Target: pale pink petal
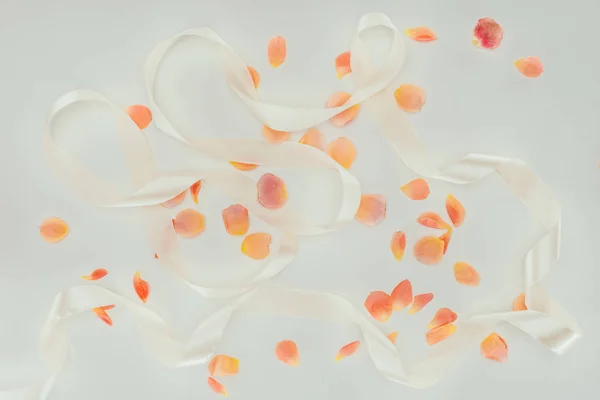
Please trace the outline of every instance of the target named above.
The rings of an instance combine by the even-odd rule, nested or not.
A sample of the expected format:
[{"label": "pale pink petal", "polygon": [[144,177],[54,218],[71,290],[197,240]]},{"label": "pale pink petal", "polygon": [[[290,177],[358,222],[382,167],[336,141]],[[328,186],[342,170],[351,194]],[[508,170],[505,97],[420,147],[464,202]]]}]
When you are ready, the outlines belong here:
[{"label": "pale pink petal", "polygon": [[287,195],[286,186],[283,180],[276,176],[270,173],[266,173],[261,177],[257,183],[257,201],[264,207],[270,209],[277,209],[282,207],[287,202]]},{"label": "pale pink petal", "polygon": [[[355,119],[359,112],[360,108],[360,104],[356,104],[330,118],[330,122],[334,125],[340,127],[345,125]],[[350,93],[344,92],[337,92],[330,97],[327,101],[325,105],[326,108],[330,108],[339,107],[345,104],[351,97]]]},{"label": "pale pink petal", "polygon": [[371,227],[376,225],[382,221],[385,218],[387,201],[384,195],[370,194],[362,195],[358,210],[355,216],[356,220],[367,226]]},{"label": "pale pink petal", "polygon": [[240,204],[230,205],[228,208],[222,210],[222,216],[226,231],[231,235],[238,236],[246,234],[248,230],[249,226],[249,222],[248,211],[245,207]]},{"label": "pale pink petal", "polygon": [[473,43],[477,46],[487,49],[494,49],[499,46],[503,38],[503,28],[494,19],[487,17],[478,20],[473,33]]}]

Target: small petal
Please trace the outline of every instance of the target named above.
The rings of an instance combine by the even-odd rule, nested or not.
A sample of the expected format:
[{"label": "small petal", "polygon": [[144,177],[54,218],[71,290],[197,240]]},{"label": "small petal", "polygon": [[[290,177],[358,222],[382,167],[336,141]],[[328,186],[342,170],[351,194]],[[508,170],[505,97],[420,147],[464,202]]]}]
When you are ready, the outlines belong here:
[{"label": "small petal", "polygon": [[442,235],[438,238],[444,242],[443,254],[446,254],[447,249],[451,239],[453,233],[452,229],[447,229],[449,230]]},{"label": "small petal", "polygon": [[89,275],[82,276],[82,279],[89,280],[97,280],[102,278],[108,274],[108,271],[105,269],[96,269]]},{"label": "small petal", "polygon": [[173,198],[162,203],[161,205],[164,207],[169,208],[173,208],[183,202],[186,196],[187,192],[187,190],[182,192]]},{"label": "small petal", "polygon": [[417,218],[417,222],[422,225],[430,228],[439,229],[448,229],[449,227],[448,223],[441,218],[437,213],[429,211],[430,212],[425,212],[421,214]]},{"label": "small petal", "polygon": [[65,238],[69,231],[68,225],[62,219],[53,217],[54,218],[49,218],[43,221],[40,227],[40,235],[46,242],[51,243],[55,243],[60,241]]},{"label": "small petal", "polygon": [[266,125],[264,125],[263,130],[263,135],[268,142],[273,143],[281,143],[285,141],[288,141],[290,137],[290,133],[288,132],[275,130],[271,128]]},{"label": "small petal", "polygon": [[222,210],[222,216],[224,224],[226,230],[230,235],[239,236],[244,235],[247,233],[249,226],[249,222],[248,211],[245,207],[240,204],[236,204]]},{"label": "small petal", "polygon": [[528,310],[525,299],[525,293],[522,293],[514,300],[513,305],[513,311],[523,311]]},{"label": "small petal", "polygon": [[459,227],[463,224],[466,214],[465,208],[463,206],[453,195],[449,194],[446,199],[446,209],[449,216],[451,220],[455,227]]},{"label": "small petal", "polygon": [[253,170],[257,168],[258,166],[257,164],[253,164],[245,163],[240,162],[230,161],[230,164],[235,168],[239,170],[246,171]]},{"label": "small petal", "polygon": [[277,209],[282,207],[287,202],[287,195],[286,186],[283,180],[276,176],[270,173],[266,173],[261,177],[257,183],[257,201],[264,207],[270,209]]},{"label": "small petal", "polygon": [[335,358],[336,361],[338,361],[353,354],[357,351],[360,346],[360,341],[354,341],[342,347],[337,354]]},{"label": "small petal", "polygon": [[507,360],[508,350],[507,345],[503,338],[494,332],[487,337],[481,342],[480,349],[482,355],[486,358],[499,362],[503,362]]},{"label": "small petal", "polygon": [[503,29],[494,19],[487,17],[478,20],[473,32],[473,43],[477,46],[487,49],[494,49],[499,46],[503,38]]},{"label": "small petal", "polygon": [[297,346],[295,342],[290,340],[284,340],[279,342],[278,342],[275,348],[275,354],[278,359],[284,363],[293,366],[299,366],[299,354]]},{"label": "small petal", "polygon": [[158,254],[154,253],[154,259],[159,259],[159,258]]},{"label": "small petal", "polygon": [[357,152],[355,147],[350,140],[345,137],[339,137],[334,140],[328,145],[327,150],[328,155],[337,162],[344,168],[349,169],[352,165],[356,157]]},{"label": "small petal", "polygon": [[342,53],[336,57],[335,62],[335,67],[338,79],[341,78],[347,74],[352,72],[350,63],[351,55],[350,51]]},{"label": "small petal", "polygon": [[[359,112],[360,108],[360,104],[356,104],[341,112],[330,118],[331,123],[336,126],[341,127],[347,124],[356,118]],[[330,97],[325,104],[325,108],[330,108],[339,107],[345,104],[351,97],[350,93],[344,92],[337,92]]]},{"label": "small petal", "polygon": [[393,332],[389,334],[388,333],[387,338],[394,344],[395,344],[398,334],[398,332]]},{"label": "small petal", "polygon": [[250,66],[248,66],[247,69],[250,75],[254,85],[255,89],[257,89],[260,83],[260,76],[256,69]]},{"label": "small petal", "polygon": [[457,262],[454,266],[454,272],[455,278],[458,283],[470,286],[478,286],[480,282],[480,277],[476,270],[472,266],[465,262]]},{"label": "small petal", "polygon": [[433,299],[434,295],[431,293],[426,293],[424,294],[416,295],[414,298],[411,308],[408,310],[408,314],[413,314],[418,312]]},{"label": "small petal", "polygon": [[126,112],[134,122],[135,122],[139,129],[144,129],[151,123],[152,119],[152,114],[149,108],[143,105],[131,105],[126,108]]},{"label": "small petal", "polygon": [[392,238],[390,246],[392,253],[397,261],[401,261],[403,257],[405,251],[406,241],[405,234],[400,231],[395,232]]},{"label": "small petal", "polygon": [[150,292],[150,286],[147,281],[142,279],[139,271],[134,274],[133,283],[134,288],[138,296],[142,302],[146,303]]},{"label": "small petal", "polygon": [[424,200],[429,196],[430,192],[429,186],[427,182],[422,178],[418,178],[409,182],[400,188],[400,189],[406,196],[412,200]]},{"label": "small petal", "polygon": [[228,394],[224,386],[212,377],[208,377],[207,381],[210,388],[216,393],[225,396],[229,395]]},{"label": "small petal", "polygon": [[391,294],[391,298],[393,307],[395,311],[399,311],[403,309],[413,302],[413,298],[412,285],[409,280],[405,279],[398,284],[393,290]]},{"label": "small petal", "polygon": [[426,340],[428,345],[432,345],[436,344],[454,334],[456,330],[456,326],[451,323],[447,323],[447,324],[439,326],[433,329],[426,333]]},{"label": "small petal", "polygon": [[374,319],[380,322],[384,322],[388,320],[391,315],[393,310],[392,303],[392,299],[387,293],[380,291],[372,291],[369,295],[365,301],[364,306]]},{"label": "small petal", "polygon": [[355,216],[356,220],[367,226],[371,227],[376,225],[384,219],[386,215],[386,205],[387,201],[385,196],[376,194],[361,195],[360,204]]},{"label": "small petal", "polygon": [[231,376],[237,374],[239,370],[239,359],[222,354],[214,355],[208,364],[208,371],[211,376]]},{"label": "small petal", "polygon": [[108,325],[110,326],[114,325],[111,318],[106,311],[111,309],[115,307],[114,305],[106,305],[108,306],[104,306],[93,308],[92,310],[100,319]]},{"label": "small petal", "polygon": [[432,265],[436,264],[440,262],[443,256],[444,252],[445,242],[439,238],[434,236],[427,236],[422,238],[415,244],[413,249],[416,259],[421,263],[425,265]]},{"label": "small petal", "polygon": [[312,128],[307,131],[299,141],[299,143],[312,146],[318,149],[323,150],[325,146],[325,140],[324,136],[320,131],[315,128]]},{"label": "small petal", "polygon": [[242,253],[251,258],[257,260],[261,260],[265,258],[269,255],[270,251],[270,245],[272,241],[270,234],[264,233],[254,233],[245,237],[241,245],[241,249]]},{"label": "small petal", "polygon": [[276,68],[281,65],[285,61],[287,52],[286,47],[286,40],[283,36],[278,36],[270,39],[268,46],[268,59],[273,68]]},{"label": "small petal", "polygon": [[203,214],[190,208],[180,211],[172,221],[175,232],[180,236],[184,238],[192,238],[202,233],[205,228],[205,219]]},{"label": "small petal", "polygon": [[428,329],[434,329],[446,324],[454,322],[457,318],[457,314],[449,308],[440,308],[436,313],[434,317],[428,325]]},{"label": "small petal", "polygon": [[542,75],[544,69],[542,63],[539,58],[535,57],[525,57],[515,61],[514,64],[518,71],[524,76],[530,78],[537,78]]},{"label": "small petal", "polygon": [[397,105],[404,110],[408,112],[416,112],[420,111],[425,103],[425,94],[422,88],[414,85],[408,84],[402,84],[394,93],[394,95]]},{"label": "small petal", "polygon": [[432,41],[437,39],[437,37],[433,31],[428,27],[424,26],[420,26],[415,28],[407,29],[406,34],[412,39],[419,42],[425,42]]},{"label": "small petal", "polygon": [[198,195],[202,185],[202,181],[200,180],[191,185],[189,189],[194,203],[198,204]]}]

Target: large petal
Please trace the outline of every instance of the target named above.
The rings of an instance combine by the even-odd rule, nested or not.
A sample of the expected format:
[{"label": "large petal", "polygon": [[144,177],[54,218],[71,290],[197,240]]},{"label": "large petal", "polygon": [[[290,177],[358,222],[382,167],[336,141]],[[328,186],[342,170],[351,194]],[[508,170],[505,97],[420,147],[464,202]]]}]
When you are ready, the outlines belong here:
[{"label": "large petal", "polygon": [[355,218],[364,225],[371,227],[376,225],[385,219],[387,201],[385,196],[376,194],[361,195],[361,200]]},{"label": "large petal", "polygon": [[447,324],[439,326],[431,330],[426,333],[426,340],[429,345],[434,345],[454,334],[456,330],[456,326],[451,323],[447,323]]},{"label": "large petal", "polygon": [[443,256],[444,252],[445,242],[439,238],[434,236],[427,236],[422,238],[415,244],[413,249],[415,257],[419,262],[425,265],[432,265],[436,264],[440,262]]},{"label": "large petal", "polygon": [[399,311],[403,309],[413,302],[413,298],[412,285],[409,280],[405,279],[398,284],[393,290],[391,294],[392,304],[395,311]]},{"label": "large petal", "polygon": [[350,140],[345,137],[339,137],[328,145],[327,150],[328,155],[345,168],[348,169],[352,166],[357,154],[356,148]]},{"label": "large petal", "polygon": [[393,310],[391,297],[387,293],[380,291],[374,291],[370,293],[365,301],[364,305],[367,310],[373,318],[380,322],[384,322],[388,320],[391,315]]},{"label": "large petal", "polygon": [[180,211],[172,221],[175,232],[180,236],[184,238],[191,238],[197,236],[203,232],[205,228],[205,220],[204,215],[197,211],[190,208]]}]

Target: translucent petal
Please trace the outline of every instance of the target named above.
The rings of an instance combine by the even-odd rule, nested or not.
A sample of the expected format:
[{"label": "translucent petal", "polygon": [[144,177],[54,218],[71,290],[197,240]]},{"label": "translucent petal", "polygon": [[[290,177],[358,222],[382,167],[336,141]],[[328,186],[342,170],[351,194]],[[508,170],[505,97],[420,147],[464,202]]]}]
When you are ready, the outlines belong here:
[{"label": "translucent petal", "polygon": [[187,190],[182,192],[173,198],[162,203],[161,205],[167,208],[173,208],[183,202],[186,196],[187,192]]},{"label": "translucent petal", "polygon": [[439,326],[431,330],[426,333],[426,340],[429,345],[434,345],[454,334],[456,330],[456,326],[451,323],[447,323],[447,324]]},{"label": "translucent petal", "polygon": [[395,344],[398,334],[398,332],[391,332],[391,333],[387,335],[387,338],[394,344]]},{"label": "translucent petal", "polygon": [[342,53],[336,57],[335,62],[335,66],[338,80],[347,74],[352,72],[350,62],[351,55],[350,50],[346,52]]},{"label": "translucent petal", "polygon": [[478,286],[480,283],[480,277],[476,270],[472,266],[465,262],[457,262],[454,266],[454,272],[455,278],[458,283],[470,286]]},{"label": "translucent petal", "polygon": [[92,309],[93,312],[104,322],[108,325],[110,326],[114,325],[111,318],[106,311],[111,309],[115,307],[114,305],[108,305],[104,306],[98,307]]},{"label": "translucent petal", "polygon": [[430,211],[420,214],[417,218],[417,222],[422,225],[430,228],[439,229],[448,229],[449,227],[448,223],[441,218],[437,213]]},{"label": "translucent petal", "polygon": [[499,362],[503,362],[507,360],[508,348],[506,343],[503,338],[494,332],[487,337],[481,342],[480,347],[481,354],[486,358]]},{"label": "translucent petal", "polygon": [[250,66],[247,67],[247,68],[250,75],[252,79],[254,86],[257,89],[259,87],[260,81],[260,76],[256,69]]},{"label": "translucent petal", "polygon": [[210,388],[216,393],[225,396],[229,395],[228,394],[224,386],[212,377],[208,377],[207,381]]},{"label": "translucent petal", "polygon": [[530,78],[537,78],[542,75],[544,70],[543,65],[539,58],[535,57],[525,57],[515,61],[514,64],[518,71],[524,76]]},{"label": "translucent petal", "polygon": [[315,128],[312,128],[307,131],[299,141],[299,143],[312,146],[320,150],[324,150],[325,144],[325,140],[324,136],[320,131]]},{"label": "translucent petal", "polygon": [[422,178],[418,178],[411,181],[406,184],[400,188],[403,193],[409,198],[413,200],[422,200],[426,199],[429,195],[430,191],[428,183]]},{"label": "translucent petal", "polygon": [[395,311],[399,311],[410,305],[413,301],[412,283],[409,280],[405,279],[398,284],[393,290],[391,294],[392,304]]},{"label": "translucent petal", "polygon": [[394,256],[397,261],[401,261],[403,257],[405,251],[406,241],[405,234],[400,231],[394,233],[391,241],[390,248]]},{"label": "translucent petal", "polygon": [[288,132],[275,130],[271,128],[264,124],[263,129],[263,135],[266,140],[271,143],[281,143],[290,139],[290,133]]},{"label": "translucent petal", "polygon": [[423,89],[415,85],[408,84],[404,84],[398,87],[394,93],[394,95],[397,105],[404,110],[408,112],[416,112],[420,111],[425,103],[425,94]]},{"label": "translucent petal", "polygon": [[513,311],[523,311],[528,310],[526,303],[525,297],[525,293],[521,293],[514,301],[513,304]]},{"label": "translucent petal", "polygon": [[43,221],[40,227],[40,234],[43,239],[47,242],[51,243],[55,243],[60,241],[65,238],[69,231],[68,225],[60,218],[53,217],[47,219]]},{"label": "translucent petal", "polygon": [[419,262],[425,265],[434,265],[440,262],[443,256],[444,252],[445,242],[439,238],[434,236],[427,236],[422,238],[415,244],[413,249],[415,257]]},{"label": "translucent petal", "polygon": [[239,359],[222,354],[214,355],[208,364],[208,371],[211,376],[229,376],[236,375],[239,370]]},{"label": "translucent petal", "polygon": [[276,176],[270,173],[266,173],[261,177],[257,183],[257,201],[264,207],[270,209],[277,209],[283,206],[287,201],[287,195],[286,186],[283,180]]},{"label": "translucent petal", "polygon": [[419,26],[421,27],[411,28],[406,30],[407,36],[416,41],[421,42],[425,42],[432,41],[437,39],[437,37],[433,31],[429,27],[423,26]]},{"label": "translucent petal", "polygon": [[413,314],[419,311],[425,306],[433,299],[434,295],[431,293],[427,293],[423,294],[420,294],[415,296],[411,307],[408,311],[408,314]]},{"label": "translucent petal", "polygon": [[180,211],[172,221],[175,232],[180,236],[184,238],[191,238],[197,236],[203,232],[205,228],[205,217],[199,212],[190,208]]},{"label": "translucent petal", "polygon": [[244,235],[247,233],[249,226],[249,222],[248,211],[245,207],[240,204],[236,204],[230,206],[222,211],[222,216],[224,224],[226,230],[230,235],[239,236]]},{"label": "translucent petal", "polygon": [[365,301],[364,305],[367,310],[373,318],[380,322],[384,322],[388,320],[391,315],[393,310],[391,297],[387,293],[380,291],[374,291],[370,293]]},{"label": "translucent petal", "polygon": [[253,233],[245,237],[241,245],[241,249],[242,253],[251,258],[257,260],[261,260],[269,256],[270,250],[270,245],[272,241],[270,234],[264,233]]},{"label": "translucent petal", "polygon": [[376,225],[386,218],[386,207],[387,201],[385,196],[376,194],[367,194],[361,196],[361,200],[355,218],[364,225],[371,227]]},{"label": "translucent petal", "polygon": [[349,169],[352,165],[356,157],[357,153],[356,149],[352,142],[345,137],[339,137],[334,140],[328,145],[327,150],[328,155],[341,165],[343,168]]},{"label": "translucent petal", "polygon": [[[339,127],[343,126],[347,124],[356,118],[359,112],[360,108],[360,104],[356,104],[330,118],[330,122],[334,125]],[[330,97],[325,104],[325,108],[332,108],[341,106],[345,104],[351,97],[350,93],[344,92],[337,92]]]}]

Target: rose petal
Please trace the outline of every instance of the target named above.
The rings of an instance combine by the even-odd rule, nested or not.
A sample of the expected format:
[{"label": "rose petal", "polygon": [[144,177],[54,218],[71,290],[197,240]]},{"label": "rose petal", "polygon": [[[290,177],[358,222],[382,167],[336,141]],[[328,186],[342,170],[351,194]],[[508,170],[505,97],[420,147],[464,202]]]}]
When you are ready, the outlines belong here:
[{"label": "rose petal", "polygon": [[412,307],[408,310],[408,314],[413,314],[418,312],[433,299],[434,295],[431,293],[426,293],[424,294],[416,295],[413,300]]},{"label": "rose petal", "polygon": [[232,376],[237,374],[239,370],[239,359],[222,354],[214,355],[208,364],[208,371],[211,376]]},{"label": "rose petal", "polygon": [[428,325],[428,329],[434,329],[446,324],[454,322],[457,318],[457,314],[449,308],[440,308],[436,313],[433,318]]},{"label": "rose petal", "polygon": [[210,388],[216,393],[225,396],[229,395],[228,394],[224,386],[212,377],[208,377],[207,381]]},{"label": "rose petal", "polygon": [[[360,104],[356,104],[337,114],[329,119],[332,124],[339,127],[343,126],[347,124],[356,118],[359,112],[360,108]],[[339,107],[345,104],[351,97],[350,93],[344,92],[334,93],[326,102],[324,107],[329,108]]]},{"label": "rose petal", "polygon": [[154,255],[154,259],[159,259],[159,257],[156,253]]},{"label": "rose petal", "polygon": [[481,342],[480,347],[481,354],[486,358],[499,362],[503,362],[507,360],[508,348],[506,343],[503,338],[494,332],[487,337]]},{"label": "rose petal", "polygon": [[287,193],[284,181],[278,177],[270,173],[266,173],[261,177],[257,183],[257,201],[264,207],[270,209],[277,209],[283,206],[287,200]]},{"label": "rose petal", "polygon": [[172,221],[175,232],[180,236],[184,238],[192,238],[202,233],[205,228],[205,219],[203,214],[190,208],[180,211]]},{"label": "rose petal", "polygon": [[93,312],[104,322],[108,325],[110,326],[114,325],[111,318],[106,311],[111,309],[115,307],[114,305],[108,305],[104,306],[98,307],[92,309]]},{"label": "rose petal", "polygon": [[268,46],[268,59],[273,68],[276,68],[285,62],[287,50],[286,49],[286,40],[283,36],[278,36],[270,39]]},{"label": "rose petal", "polygon": [[46,242],[51,243],[55,243],[60,241],[65,238],[69,231],[68,225],[60,218],[53,217],[47,219],[43,221],[40,227],[40,235]]},{"label": "rose petal", "polygon": [[422,178],[418,178],[411,181],[404,185],[400,189],[406,196],[412,200],[424,200],[429,196],[430,192],[429,186],[427,182]]},{"label": "rose petal", "polygon": [[449,230],[442,235],[438,238],[444,242],[443,254],[446,254],[447,249],[451,239],[453,233],[452,229],[447,229]]},{"label": "rose petal", "polygon": [[344,137],[339,137],[334,140],[328,145],[327,150],[328,155],[341,165],[343,168],[349,169],[352,165],[356,157],[357,153],[356,149],[350,140]]},{"label": "rose petal", "polygon": [[387,201],[385,196],[376,194],[361,195],[360,204],[355,216],[356,220],[367,226],[371,227],[376,225],[384,219],[386,215],[386,205]]},{"label": "rose petal", "polygon": [[432,265],[436,264],[440,262],[443,256],[444,252],[445,242],[439,238],[434,236],[427,236],[422,238],[415,244],[413,249],[416,259],[421,263],[425,265]]},{"label": "rose petal", "polygon": [[453,195],[449,194],[446,199],[446,209],[449,216],[451,220],[455,227],[459,227],[463,224],[466,214],[465,208],[463,206]]},{"label": "rose petal", "polygon": [[454,272],[455,278],[458,283],[470,286],[478,286],[480,282],[480,277],[476,270],[472,266],[465,262],[457,262],[454,266]]},{"label": "rose petal", "polygon": [[473,43],[477,46],[487,49],[494,49],[499,46],[503,38],[503,29],[494,19],[487,17],[478,20],[473,32]]},{"label": "rose petal", "polygon": [[345,51],[347,52],[342,53],[336,57],[335,62],[335,67],[338,79],[341,78],[347,74],[352,72],[350,63],[351,55],[350,51]]},{"label": "rose petal", "polygon": [[384,322],[388,320],[391,315],[393,310],[392,303],[392,299],[387,293],[380,291],[374,291],[370,293],[365,301],[364,305],[367,310],[373,318],[380,322]]},{"label": "rose petal", "polygon": [[266,125],[264,125],[263,130],[263,135],[268,142],[273,143],[281,143],[285,141],[289,140],[290,136],[289,132],[275,130],[271,128]]},{"label": "rose petal", "polygon": [[290,340],[284,340],[276,344],[275,350],[275,354],[278,359],[284,363],[293,366],[299,366],[299,354],[297,346],[295,342]]},{"label": "rose petal", "polygon": [[429,27],[423,26],[419,26],[421,27],[412,28],[405,30],[407,36],[416,41],[421,42],[425,42],[432,41],[437,39],[437,37],[433,31]]},{"label": "rose petal", "polygon": [[454,334],[456,330],[456,326],[451,323],[447,323],[447,324],[439,326],[433,329],[426,333],[426,340],[428,345],[432,345],[436,344]]},{"label": "rose petal", "polygon": [[257,260],[261,260],[265,258],[269,255],[270,251],[270,245],[272,241],[270,234],[264,233],[254,233],[245,237],[241,245],[241,249],[242,253],[251,258]]},{"label": "rose petal", "polygon": [[257,164],[253,164],[245,163],[240,162],[230,161],[230,164],[235,168],[239,170],[246,171],[253,170],[257,168],[258,166]]},{"label": "rose petal", "polygon": [[139,271],[134,274],[133,283],[134,288],[138,296],[142,302],[146,303],[150,292],[150,285],[146,281],[142,279]]},{"label": "rose petal", "polygon": [[542,63],[538,57],[527,57],[516,60],[514,63],[515,66],[522,75],[529,78],[537,78],[542,75],[544,69]]},{"label": "rose petal", "polygon": [[417,86],[409,84],[404,84],[398,87],[394,93],[394,95],[397,105],[404,110],[408,112],[416,112],[420,111],[425,103],[425,94],[423,89]]},{"label": "rose petal", "polygon": [[97,280],[102,278],[108,274],[108,271],[105,269],[95,269],[90,275],[86,275],[82,276],[82,279],[89,280],[94,281],[92,280]]},{"label": "rose petal", "polygon": [[126,112],[135,123],[140,130],[144,129],[151,123],[152,119],[152,114],[149,108],[143,105],[131,105],[126,108]]},{"label": "rose petal", "polygon": [[421,214],[417,217],[417,222],[422,225],[430,228],[439,229],[448,229],[449,227],[448,223],[441,218],[438,213],[433,212],[429,211]]},{"label": "rose petal", "polygon": [[388,333],[387,338],[394,344],[395,344],[398,334],[398,332],[393,332],[389,334]]},{"label": "rose petal", "polygon": [[400,311],[413,302],[413,298],[412,285],[409,280],[405,279],[398,284],[393,290],[391,294],[391,298],[393,307],[395,311]]},{"label": "rose petal", "polygon": [[394,233],[391,241],[390,248],[394,256],[397,261],[401,261],[403,257],[405,251],[406,241],[405,234],[400,231]]},{"label": "rose petal", "polygon": [[353,354],[357,351],[360,346],[360,341],[354,341],[342,347],[337,354],[334,361],[338,361]]},{"label": "rose petal", "polygon": [[173,208],[180,204],[182,202],[183,202],[186,196],[187,192],[187,190],[182,192],[173,198],[162,203],[160,204],[163,206],[167,208]]},{"label": "rose petal", "polygon": [[200,180],[190,186],[189,190],[193,200],[197,205],[198,203],[198,195],[202,185],[202,181]]},{"label": "rose petal", "polygon": [[250,75],[254,85],[255,89],[257,89],[260,83],[260,76],[256,69],[250,66],[248,66],[247,69]]},{"label": "rose petal", "polygon": [[325,146],[325,142],[324,135],[320,131],[315,128],[312,128],[307,131],[299,141],[299,143],[312,146],[318,149],[323,150]]},{"label": "rose petal", "polygon": [[525,293],[522,293],[514,300],[513,305],[513,311],[523,311],[528,310],[525,299]]},{"label": "rose petal", "polygon": [[248,230],[249,226],[249,222],[248,211],[245,207],[240,204],[230,205],[228,208],[222,210],[222,216],[225,228],[227,232],[231,235],[238,236],[246,234]]}]

